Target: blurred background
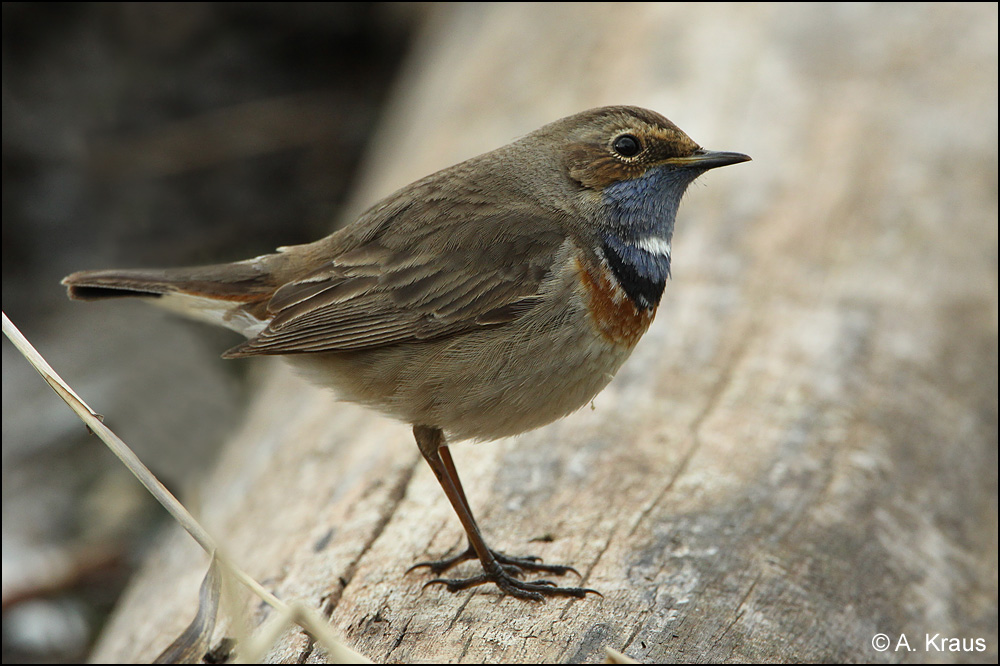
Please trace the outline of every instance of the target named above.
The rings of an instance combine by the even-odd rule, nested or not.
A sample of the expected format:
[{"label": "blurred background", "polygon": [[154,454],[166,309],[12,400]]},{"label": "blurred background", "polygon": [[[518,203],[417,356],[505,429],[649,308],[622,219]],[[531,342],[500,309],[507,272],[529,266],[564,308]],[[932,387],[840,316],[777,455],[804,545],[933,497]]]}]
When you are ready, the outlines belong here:
[{"label": "blurred background", "polygon": [[[731,190],[699,182],[684,202],[713,223],[678,229],[688,287],[670,296],[678,334],[661,348],[688,353],[680,396],[729,361],[683,319],[697,323],[710,311],[733,332],[755,316],[787,315],[805,376],[815,378],[816,417],[803,417],[801,440],[781,440],[781,447],[813,446],[819,465],[868,473],[864,497],[843,516],[879,517],[927,548],[891,553],[926,587],[911,586],[924,596],[887,599],[910,615],[958,618],[966,629],[996,636],[997,234],[997,9],[995,4],[630,5],[274,4],[9,4],[3,4],[3,309],[63,376],[182,498],[197,482],[241,417],[261,366],[217,359],[236,336],[132,302],[70,303],[58,281],[72,271],[90,268],[197,264],[241,259],[316,238],[390,190],[462,157],[488,150],[558,117],[600,104],[636,103],[661,111],[708,148],[746,152],[754,158]],[[164,520],[145,493],[5,342],[3,356],[3,661],[72,661],[83,659],[114,600]],[[820,431],[832,404],[878,435],[845,443]],[[789,370],[778,353],[757,339],[762,376]],[[754,412],[759,383],[719,440],[729,442]],[[931,526],[924,534],[897,518],[903,505]],[[746,329],[780,335],[782,321],[764,321]],[[799,471],[776,455],[775,479]],[[781,393],[774,403],[792,413],[799,398]],[[793,319],[811,304],[830,318]],[[836,648],[820,646],[800,659],[812,661]],[[937,564],[955,575],[938,587]],[[773,658],[771,653],[742,653],[746,660]]]},{"label": "blurred background", "polygon": [[[210,462],[238,418],[247,393],[245,376],[252,364],[222,362],[217,356],[237,340],[226,332],[165,315],[145,306],[95,307],[68,302],[58,280],[70,272],[98,267],[179,265],[238,260],[325,236],[332,228],[416,27],[428,10],[418,4],[344,3],[49,4],[3,3],[2,16],[3,310],[54,366],[171,489],[181,494]],[[80,661],[163,514],[131,477],[5,341],[3,352],[3,661]]]}]

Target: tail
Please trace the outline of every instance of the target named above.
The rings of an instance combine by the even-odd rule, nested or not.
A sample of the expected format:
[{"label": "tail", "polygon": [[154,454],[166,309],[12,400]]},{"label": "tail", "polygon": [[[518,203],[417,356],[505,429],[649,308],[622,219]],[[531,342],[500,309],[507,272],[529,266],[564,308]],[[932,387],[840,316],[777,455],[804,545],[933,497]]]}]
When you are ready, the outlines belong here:
[{"label": "tail", "polygon": [[267,324],[266,304],[279,284],[275,273],[272,258],[281,255],[266,255],[250,260],[226,264],[186,268],[83,271],[71,274],[62,280],[71,299],[89,301],[128,297],[148,298],[151,303],[193,318],[224,326],[249,336],[254,335]]},{"label": "tail", "polygon": [[141,297],[152,298],[174,293],[181,293],[242,302],[257,300],[272,293],[277,286],[261,257],[249,261],[198,267],[166,269],[117,269],[76,272],[63,279],[61,284],[66,285],[70,299],[88,301],[122,297]]}]

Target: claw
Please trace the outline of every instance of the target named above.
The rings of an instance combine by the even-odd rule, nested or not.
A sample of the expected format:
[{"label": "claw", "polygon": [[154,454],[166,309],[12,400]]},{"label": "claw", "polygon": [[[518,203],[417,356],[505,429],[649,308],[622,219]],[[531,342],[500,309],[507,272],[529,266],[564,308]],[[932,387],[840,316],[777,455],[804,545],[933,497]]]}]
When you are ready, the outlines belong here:
[{"label": "claw", "polygon": [[[582,579],[582,575],[573,567],[564,565],[547,565],[542,563],[542,558],[533,555],[523,556],[512,556],[490,549],[490,553],[499,564],[504,565],[504,569],[513,575],[519,575],[529,571],[543,572],[559,576],[570,572]],[[478,556],[470,544],[466,550],[452,557],[436,560],[419,562],[406,570],[407,574],[419,568],[426,567],[434,574],[440,574],[465,561],[478,559]]]},{"label": "claw", "polygon": [[457,592],[485,584],[492,583],[496,585],[505,593],[518,598],[536,601],[543,601],[546,596],[568,596],[583,599],[589,592],[604,597],[597,591],[589,588],[569,587],[560,587],[552,581],[548,580],[524,581],[515,578],[502,568],[498,567],[494,572],[485,572],[475,576],[463,579],[455,579],[435,578],[425,583],[423,587],[438,584],[443,585],[451,592]]},{"label": "claw", "polygon": [[438,584],[444,585],[450,592],[457,592],[488,583],[494,583],[505,593],[518,598],[535,601],[544,601],[545,597],[554,596],[568,596],[583,599],[589,592],[603,597],[598,591],[589,588],[567,587],[559,587],[551,581],[545,580],[527,582],[516,579],[501,571],[492,574],[486,573],[464,579],[434,579],[424,584],[424,588],[431,585]]},{"label": "claw", "polygon": [[[571,573],[583,578],[572,566],[543,564],[541,558],[534,556],[511,556],[489,549],[491,559],[483,563],[484,572],[467,578],[448,578],[436,577],[424,584],[423,588],[433,585],[443,585],[452,593],[491,583],[497,585],[503,593],[519,598],[535,601],[543,601],[548,596],[568,596],[583,599],[589,592],[603,597],[597,590],[578,587],[559,587],[555,582],[545,579],[526,581],[520,579],[526,572],[541,572],[558,576]],[[434,574],[439,575],[464,561],[480,559],[471,545],[466,550],[452,557],[439,560],[420,562],[409,568],[406,573],[425,566]]]},{"label": "claw", "polygon": [[509,556],[496,551],[491,551],[498,563],[505,565],[514,567],[522,571],[535,571],[549,573],[556,575],[563,575],[567,573],[572,573],[581,579],[582,577],[576,569],[570,566],[562,565],[548,565],[543,563],[541,558],[534,556]]},{"label": "claw", "polygon": [[407,570],[407,574],[421,567],[427,567],[433,574],[440,574],[461,563],[468,560],[478,559],[478,556],[470,544],[466,550],[452,557],[438,560],[426,561],[420,562],[412,566]]}]

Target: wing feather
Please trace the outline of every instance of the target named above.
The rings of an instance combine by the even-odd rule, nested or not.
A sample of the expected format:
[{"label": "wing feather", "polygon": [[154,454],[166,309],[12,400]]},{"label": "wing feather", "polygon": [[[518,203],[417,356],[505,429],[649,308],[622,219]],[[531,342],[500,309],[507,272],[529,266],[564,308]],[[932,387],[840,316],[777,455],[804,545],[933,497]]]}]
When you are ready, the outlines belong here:
[{"label": "wing feather", "polygon": [[[540,303],[539,289],[566,237],[553,223],[488,216],[456,228],[456,219],[425,226],[410,234],[389,233],[393,225],[387,225],[384,233],[371,235],[362,243],[334,255],[330,261],[317,270],[276,290],[266,308],[274,317],[260,334],[226,353],[228,357],[257,355],[359,350],[411,341],[444,337],[485,327],[502,325],[525,315]],[[408,247],[397,247],[404,235],[410,242]]]}]

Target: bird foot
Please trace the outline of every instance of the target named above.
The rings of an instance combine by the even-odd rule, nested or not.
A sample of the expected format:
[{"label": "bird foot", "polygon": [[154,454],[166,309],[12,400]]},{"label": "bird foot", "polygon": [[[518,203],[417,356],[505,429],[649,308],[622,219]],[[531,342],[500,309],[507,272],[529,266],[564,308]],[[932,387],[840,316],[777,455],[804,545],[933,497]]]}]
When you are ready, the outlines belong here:
[{"label": "bird foot", "polygon": [[583,599],[589,592],[603,597],[598,591],[589,588],[571,587],[558,587],[554,582],[547,580],[521,581],[510,572],[515,568],[511,565],[499,565],[479,575],[463,579],[449,579],[437,578],[427,582],[423,587],[438,584],[444,585],[450,592],[456,592],[492,582],[505,593],[517,598],[534,601],[544,601],[545,597],[565,596]]},{"label": "bird foot", "polygon": [[[512,556],[490,549],[489,551],[495,560],[510,574],[519,575],[529,571],[549,573],[555,575],[563,575],[567,573],[572,573],[581,577],[578,571],[570,566],[544,564],[538,556]],[[434,574],[438,575],[465,561],[478,559],[478,555],[470,544],[466,550],[453,557],[417,563],[408,569],[407,573],[419,568],[426,567]]]},{"label": "bird foot", "polygon": [[[559,587],[554,582],[547,580],[523,581],[518,578],[528,572],[542,572],[557,575],[563,575],[571,572],[579,576],[579,572],[571,566],[543,564],[538,557],[532,556],[516,557],[490,550],[493,561],[485,564],[483,573],[468,578],[454,579],[436,578],[425,583],[424,587],[437,584],[444,585],[451,593],[490,583],[495,584],[505,593],[518,598],[542,602],[547,596],[568,596],[582,599],[589,593],[601,595],[596,590],[578,587]],[[440,574],[464,561],[478,559],[478,555],[470,545],[464,552],[449,558],[419,563],[410,568],[408,572],[421,567],[427,567],[433,574]]]}]

